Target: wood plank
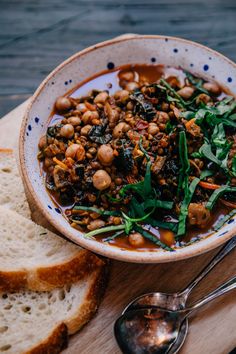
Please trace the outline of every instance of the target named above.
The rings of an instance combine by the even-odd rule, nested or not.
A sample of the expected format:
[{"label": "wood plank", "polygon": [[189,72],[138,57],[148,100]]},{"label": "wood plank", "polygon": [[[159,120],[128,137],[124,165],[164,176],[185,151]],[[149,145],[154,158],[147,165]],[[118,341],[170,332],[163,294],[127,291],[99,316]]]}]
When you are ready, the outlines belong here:
[{"label": "wood plank", "polygon": [[0,103],[0,116],[9,109],[14,107],[19,101],[8,99],[8,95],[23,94],[31,94],[47,74],[58,64],[74,53],[94,43],[105,40],[126,32],[145,34],[162,34],[178,36],[198,41],[220,51],[236,61],[236,51],[235,47],[236,35],[235,17],[236,7],[236,2],[232,0],[221,1],[217,0],[206,1],[202,0],[148,0],[144,2],[140,0],[96,0],[82,0],[78,1],[54,0],[29,1],[25,0],[1,0],[0,21],[1,25],[0,38],[0,94],[4,100],[4,105]]},{"label": "wood plank", "polygon": [[[146,292],[154,291],[175,292],[184,288],[193,277],[198,273],[218,250],[214,250],[203,255],[190,259],[178,262],[152,265],[130,264],[114,261],[112,267],[111,278],[103,301],[95,318],[80,332],[72,337],[69,343],[69,347],[64,352],[64,354],[94,354],[107,353],[120,354],[113,335],[113,328],[114,322],[119,315],[126,304],[136,296]],[[190,331],[185,344],[179,354],[226,354],[236,346],[236,334],[235,330],[236,308],[236,302],[235,293],[231,292],[200,310],[190,319]],[[236,274],[236,249],[210,274],[194,292],[190,299],[190,303],[194,301],[223,282]],[[0,147],[16,147],[17,138],[20,125],[27,103],[26,102],[10,113],[4,118],[0,120]],[[6,133],[8,136],[7,140],[5,137]]]}]

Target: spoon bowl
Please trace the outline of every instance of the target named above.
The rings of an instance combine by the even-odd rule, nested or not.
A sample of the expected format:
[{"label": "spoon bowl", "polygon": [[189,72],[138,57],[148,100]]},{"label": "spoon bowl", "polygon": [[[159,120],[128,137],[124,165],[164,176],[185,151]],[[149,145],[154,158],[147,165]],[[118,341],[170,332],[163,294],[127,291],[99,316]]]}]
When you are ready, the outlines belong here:
[{"label": "spoon bowl", "polygon": [[[183,344],[185,337],[181,329],[182,325],[189,315],[195,310],[231,290],[236,289],[236,276],[220,286],[212,292],[200,300],[191,307],[173,311],[165,309],[161,309],[156,307],[149,307],[130,310],[127,311],[116,321],[114,329],[116,339],[122,351],[127,354],[138,354],[155,353],[155,354],[174,353],[180,349],[177,346],[175,352],[172,350],[177,343]],[[183,336],[182,342],[179,340],[179,336]]]}]

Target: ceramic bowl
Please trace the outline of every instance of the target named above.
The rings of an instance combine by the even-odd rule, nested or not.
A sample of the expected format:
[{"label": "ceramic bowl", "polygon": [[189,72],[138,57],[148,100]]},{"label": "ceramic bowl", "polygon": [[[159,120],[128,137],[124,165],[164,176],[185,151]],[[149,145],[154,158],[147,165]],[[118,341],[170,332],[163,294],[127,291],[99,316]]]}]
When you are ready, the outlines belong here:
[{"label": "ceramic bowl", "polygon": [[174,252],[170,252],[159,249],[152,251],[131,251],[94,240],[85,238],[82,233],[72,228],[53,203],[46,190],[41,175],[37,158],[39,137],[45,134],[49,119],[49,115],[57,97],[65,94],[80,82],[106,69],[112,69],[117,66],[130,63],[158,63],[176,67],[180,66],[189,71],[202,77],[211,78],[228,87],[236,95],[236,65],[231,61],[219,53],[199,44],[179,38],[149,35],[145,36],[131,35],[124,38],[116,39],[94,45],[74,55],[57,67],[41,84],[33,96],[22,123],[20,142],[20,160],[23,178],[37,206],[48,220],[58,231],[77,244],[99,254],[122,261],[144,263],[159,263],[179,260],[195,256],[215,248],[231,238],[235,231],[236,219],[232,218],[217,232],[200,241],[179,249]]}]

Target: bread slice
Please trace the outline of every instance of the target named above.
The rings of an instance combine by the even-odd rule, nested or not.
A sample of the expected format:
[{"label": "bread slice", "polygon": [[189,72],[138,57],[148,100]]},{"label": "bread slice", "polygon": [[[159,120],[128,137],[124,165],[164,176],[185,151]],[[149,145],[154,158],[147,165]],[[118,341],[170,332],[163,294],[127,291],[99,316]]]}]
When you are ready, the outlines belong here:
[{"label": "bread slice", "polygon": [[39,291],[47,291],[70,283],[82,278],[96,268],[103,265],[104,262],[94,254],[77,246],[27,219],[15,212],[0,206],[0,240],[1,244],[0,251],[0,290],[7,291],[12,291],[24,288]]},{"label": "bread slice", "polygon": [[89,321],[96,310],[103,294],[106,282],[106,267],[104,266],[95,270],[85,278],[77,282],[49,292],[40,292],[24,291],[13,293],[0,293],[0,353],[13,354],[41,354],[46,353],[51,354],[58,353],[67,345],[67,335],[72,334],[79,330],[85,323]]},{"label": "bread slice", "polygon": [[18,171],[17,163],[12,150],[8,149],[0,149],[0,205],[3,205],[11,209],[28,218],[30,218],[30,209],[26,198],[22,181]]}]

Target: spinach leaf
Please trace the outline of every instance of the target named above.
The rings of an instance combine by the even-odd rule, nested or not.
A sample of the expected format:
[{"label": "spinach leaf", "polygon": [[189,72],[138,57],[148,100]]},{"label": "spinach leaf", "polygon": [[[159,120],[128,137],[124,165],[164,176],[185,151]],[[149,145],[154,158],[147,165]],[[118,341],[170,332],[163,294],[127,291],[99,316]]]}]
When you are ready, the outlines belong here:
[{"label": "spinach leaf", "polygon": [[226,215],[216,223],[213,227],[214,230],[217,231],[232,217],[236,214],[236,209],[232,209],[234,210],[230,210],[232,211]]},{"label": "spinach leaf", "polygon": [[145,98],[141,91],[137,89],[131,95],[130,93],[130,97],[135,103],[135,108],[134,106],[135,113],[139,113],[143,118],[147,120],[151,120],[156,114],[156,111],[151,103],[145,99]]},{"label": "spinach leaf", "polygon": [[121,230],[125,230],[126,225],[125,224],[121,224],[121,225],[112,226],[108,226],[100,228],[101,229],[96,229],[85,234],[84,233],[84,237],[88,238],[92,238],[97,235],[100,234],[110,232]]},{"label": "spinach leaf", "polygon": [[174,203],[170,201],[163,201],[156,199],[148,199],[143,203],[144,207],[144,211],[145,210],[151,207],[160,208],[169,210],[173,208],[173,205]]},{"label": "spinach leaf", "polygon": [[111,236],[104,239],[103,238],[103,242],[109,242],[122,235],[123,233],[124,235],[124,231],[122,230],[123,231],[118,231]]},{"label": "spinach leaf", "polygon": [[122,171],[126,174],[129,174],[132,170],[134,163],[132,152],[133,151],[129,148],[124,148],[123,146],[117,149],[117,150],[119,154],[115,159],[115,163],[118,169],[118,170]]},{"label": "spinach leaf", "polygon": [[117,216],[122,214],[118,211],[111,211],[99,209],[95,207],[78,206],[76,206],[72,209],[75,210],[81,210],[93,212],[101,215],[108,216]]},{"label": "spinach leaf", "polygon": [[169,101],[174,101],[178,103],[180,107],[185,108],[187,104],[181,96],[177,93],[175,89],[170,86],[166,80],[162,78],[161,80],[160,78],[160,84],[164,86],[167,90],[171,94],[174,96],[174,100],[169,94],[167,98],[168,100]]},{"label": "spinach leaf", "polygon": [[173,231],[175,234],[177,231],[178,227],[178,223],[173,222],[169,222],[161,221],[155,219],[151,217],[150,217],[146,219],[146,223],[152,225],[153,227],[157,227]]},{"label": "spinach leaf", "polygon": [[105,124],[103,125],[92,126],[92,127],[89,132],[88,135],[90,139],[91,140],[97,143],[102,144],[106,144],[112,139],[112,135],[110,134],[105,134],[106,126]]},{"label": "spinach leaf", "polygon": [[232,173],[235,178],[236,176],[236,154],[233,158],[232,163]]},{"label": "spinach leaf", "polygon": [[218,198],[223,194],[227,192],[236,192],[236,187],[231,187],[227,185],[224,185],[214,191],[208,201],[206,205],[206,208],[210,210],[213,208]]},{"label": "spinach leaf", "polygon": [[168,251],[174,251],[174,249],[168,246],[162,242],[156,237],[150,233],[146,231],[140,226],[136,224],[134,227],[134,229],[138,232],[143,235],[143,237],[149,240],[160,247]]},{"label": "spinach leaf", "polygon": [[190,203],[196,188],[200,180],[199,178],[195,178],[191,183],[189,187],[190,188],[186,188],[185,196],[183,201],[181,204],[179,219],[178,229],[177,236],[182,236],[185,234],[186,228],[186,220],[188,213],[188,207]]},{"label": "spinach leaf", "polygon": [[185,70],[185,74],[191,84],[194,85],[195,88],[200,92],[204,93],[208,95],[210,93],[205,89],[204,89],[202,85],[204,84],[202,83],[204,83],[202,79],[198,78],[186,71]]},{"label": "spinach leaf", "polygon": [[177,193],[179,194],[181,190],[185,188],[186,184],[188,184],[188,176],[190,169],[190,164],[188,158],[187,141],[186,137],[186,133],[183,131],[182,130],[179,134],[179,155],[181,166],[179,173],[178,191]]},{"label": "spinach leaf", "polygon": [[122,196],[124,196],[128,190],[131,190],[135,192],[141,197],[144,199],[149,196],[152,191],[151,180],[151,163],[152,162],[148,161],[145,175],[144,180],[134,184],[129,184],[125,186],[120,190],[119,194]]}]

